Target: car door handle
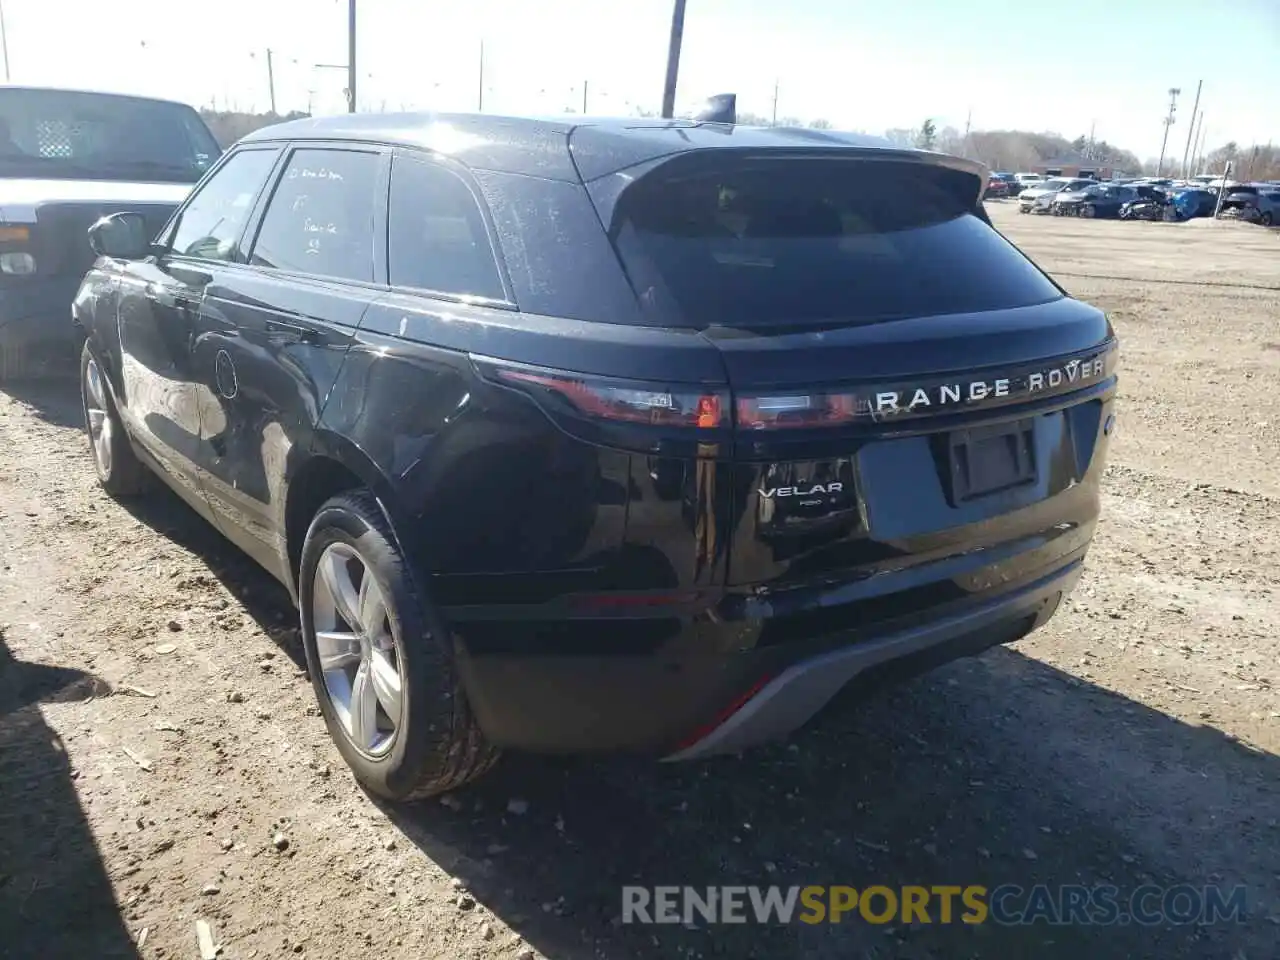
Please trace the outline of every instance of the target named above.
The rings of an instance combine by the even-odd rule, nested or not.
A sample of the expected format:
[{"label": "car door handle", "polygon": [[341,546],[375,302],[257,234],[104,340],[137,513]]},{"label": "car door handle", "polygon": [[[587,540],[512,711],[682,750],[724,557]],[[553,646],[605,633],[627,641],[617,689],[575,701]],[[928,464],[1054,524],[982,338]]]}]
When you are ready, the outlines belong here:
[{"label": "car door handle", "polygon": [[189,294],[167,291],[160,284],[150,283],[146,287],[145,294],[147,299],[152,302],[167,306],[172,306],[184,309],[193,309],[198,305],[200,298]]},{"label": "car door handle", "polygon": [[268,339],[277,343],[317,343],[321,339],[318,331],[311,327],[275,320],[267,320],[266,325]]}]

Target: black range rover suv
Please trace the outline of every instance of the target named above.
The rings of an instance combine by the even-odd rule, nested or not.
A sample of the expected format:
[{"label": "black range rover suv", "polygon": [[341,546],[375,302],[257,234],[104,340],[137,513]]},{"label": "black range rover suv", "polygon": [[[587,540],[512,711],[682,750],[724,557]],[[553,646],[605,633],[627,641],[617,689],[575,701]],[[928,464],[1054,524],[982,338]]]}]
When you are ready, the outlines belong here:
[{"label": "black range rover suv", "polygon": [[1077,579],[1099,512],[1099,482],[1114,415],[1116,341],[1104,314],[1068,296],[989,225],[980,205],[986,171],[971,162],[838,134],[683,121],[577,122],[469,116],[376,115],[296,121],[253,133],[221,158],[152,243],[140,218],[116,213],[90,230],[99,259],[77,295],[74,315],[86,334],[80,380],[99,479],[115,495],[138,493],[151,470],[287,587],[298,602],[309,670],[328,727],[357,776],[374,791],[399,800],[449,789],[483,771],[503,747],[542,751],[643,751],[674,760],[732,751],[801,726],[852,678],[905,673],[1021,637],[1047,620]]}]

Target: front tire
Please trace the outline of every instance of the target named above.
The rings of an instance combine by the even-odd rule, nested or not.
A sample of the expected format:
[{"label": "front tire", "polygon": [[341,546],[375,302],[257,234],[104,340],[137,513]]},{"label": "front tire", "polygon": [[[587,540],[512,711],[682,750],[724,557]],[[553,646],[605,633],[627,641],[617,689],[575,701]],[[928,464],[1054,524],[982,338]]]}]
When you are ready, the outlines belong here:
[{"label": "front tire", "polygon": [[101,366],[87,340],[81,349],[80,370],[80,385],[85,423],[91,454],[100,484],[112,497],[130,497],[146,491],[150,478],[147,469],[137,458],[113,400]]},{"label": "front tire", "polygon": [[455,667],[451,635],[417,582],[376,499],[365,490],[335,496],[320,507],[309,528],[303,548],[298,581],[303,643],[311,680],[329,732],[358,781],[375,794],[393,801],[409,801],[454,789],[486,772],[497,761],[500,752],[488,744],[472,715]]}]

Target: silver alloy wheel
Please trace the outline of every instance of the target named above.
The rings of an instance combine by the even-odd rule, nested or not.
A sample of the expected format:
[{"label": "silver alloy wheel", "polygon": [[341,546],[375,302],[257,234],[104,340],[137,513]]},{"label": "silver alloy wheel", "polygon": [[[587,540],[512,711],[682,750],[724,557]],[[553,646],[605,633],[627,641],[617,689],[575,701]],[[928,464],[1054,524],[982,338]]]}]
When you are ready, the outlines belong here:
[{"label": "silver alloy wheel", "polygon": [[109,475],[111,471],[112,455],[113,423],[108,413],[104,386],[98,364],[90,357],[85,368],[84,394],[87,424],[94,456],[102,474]]},{"label": "silver alloy wheel", "polygon": [[404,681],[399,644],[392,627],[387,601],[371,570],[355,549],[344,543],[332,543],[324,550],[317,565],[312,600],[312,615],[318,661],[328,696],[337,716],[353,745],[367,756],[383,755],[390,749],[401,725]]}]

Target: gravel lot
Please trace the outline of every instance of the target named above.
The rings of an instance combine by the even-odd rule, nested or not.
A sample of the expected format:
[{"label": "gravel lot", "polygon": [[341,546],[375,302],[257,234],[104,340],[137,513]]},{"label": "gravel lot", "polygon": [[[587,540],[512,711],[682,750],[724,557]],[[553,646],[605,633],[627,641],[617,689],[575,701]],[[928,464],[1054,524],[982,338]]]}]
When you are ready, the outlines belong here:
[{"label": "gravel lot", "polygon": [[[792,742],[696,767],[509,757],[488,780],[443,802],[385,810],[354,787],[316,716],[285,594],[166,493],[125,508],[95,486],[72,384],[46,383],[0,391],[0,956],[197,958],[196,920],[206,920],[226,959],[260,956],[465,958],[726,957],[1270,958],[1280,940],[1280,529],[1280,307],[1280,230],[1207,222],[1178,225],[1083,221],[1017,215],[1012,203],[991,204],[994,222],[1074,293],[1109,310],[1123,340],[1122,400],[1100,534],[1079,590],[1048,627],[1019,644],[950,666],[862,703],[843,701]],[[621,884],[1046,884],[1110,882],[1127,891],[1145,882],[1248,886],[1248,922],[1207,927],[933,926],[647,927],[619,924]]]}]

